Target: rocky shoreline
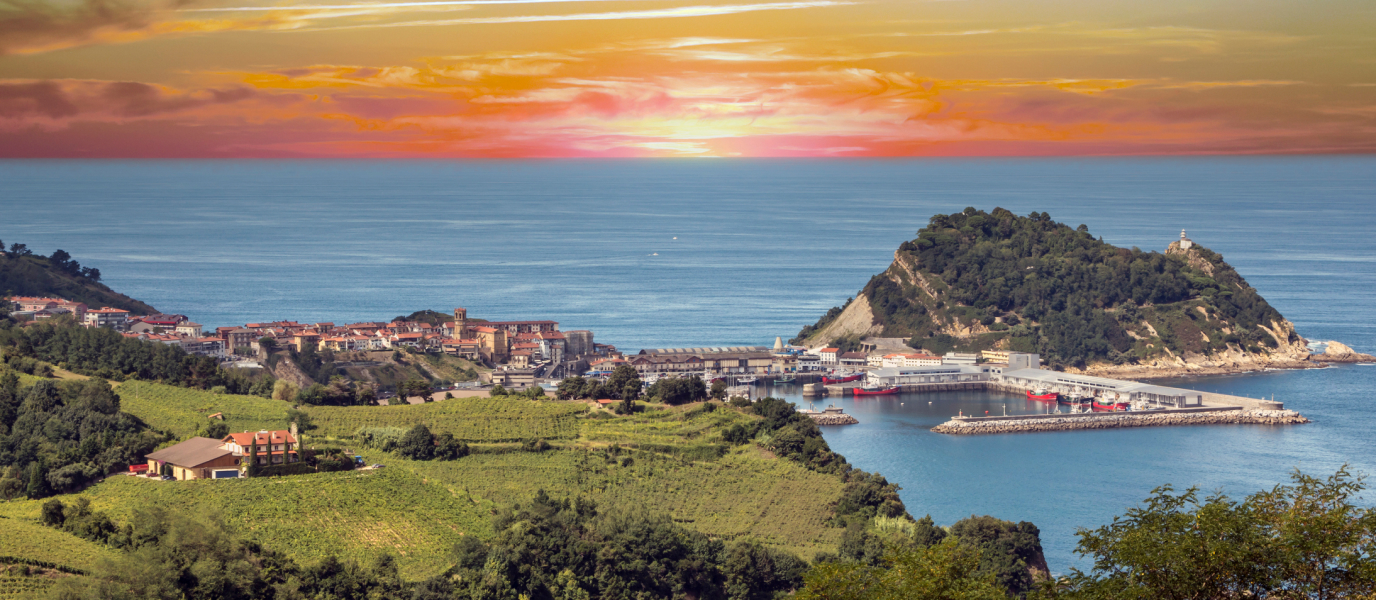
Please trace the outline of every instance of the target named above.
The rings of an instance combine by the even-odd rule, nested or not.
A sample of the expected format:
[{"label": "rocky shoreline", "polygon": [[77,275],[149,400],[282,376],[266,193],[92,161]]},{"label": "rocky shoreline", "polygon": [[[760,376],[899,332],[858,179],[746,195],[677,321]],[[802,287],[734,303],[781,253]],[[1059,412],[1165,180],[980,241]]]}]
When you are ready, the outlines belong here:
[{"label": "rocky shoreline", "polygon": [[1180,412],[1118,413],[1041,419],[973,420],[954,419],[932,428],[933,432],[955,435],[967,435],[1085,430],[1134,427],[1197,425],[1222,425],[1245,424],[1284,425],[1309,423],[1308,419],[1293,410],[1231,410],[1214,412]]},{"label": "rocky shoreline", "polygon": [[1066,369],[1065,372],[1128,380],[1165,379],[1215,375],[1237,375],[1272,370],[1293,370],[1326,368],[1334,364],[1376,363],[1376,356],[1355,353],[1350,355],[1339,355],[1315,354],[1305,360],[1225,365],[1202,365],[1186,363],[1185,365],[1159,366],[1128,365],[1103,368],[1099,367],[1092,367],[1085,369]]}]

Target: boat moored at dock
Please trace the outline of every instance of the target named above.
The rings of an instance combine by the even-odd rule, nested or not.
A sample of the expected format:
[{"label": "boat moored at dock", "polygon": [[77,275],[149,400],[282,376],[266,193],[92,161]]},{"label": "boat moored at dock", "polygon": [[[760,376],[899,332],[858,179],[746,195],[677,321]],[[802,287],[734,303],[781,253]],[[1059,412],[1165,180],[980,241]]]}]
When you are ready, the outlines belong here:
[{"label": "boat moored at dock", "polygon": [[892,395],[897,395],[900,391],[900,386],[880,387],[868,387],[854,388],[852,391],[855,396],[869,396]]},{"label": "boat moored at dock", "polygon": [[1042,388],[1035,391],[1029,389],[1026,391],[1027,397],[1030,400],[1047,403],[1056,403],[1060,397],[1059,393]]}]

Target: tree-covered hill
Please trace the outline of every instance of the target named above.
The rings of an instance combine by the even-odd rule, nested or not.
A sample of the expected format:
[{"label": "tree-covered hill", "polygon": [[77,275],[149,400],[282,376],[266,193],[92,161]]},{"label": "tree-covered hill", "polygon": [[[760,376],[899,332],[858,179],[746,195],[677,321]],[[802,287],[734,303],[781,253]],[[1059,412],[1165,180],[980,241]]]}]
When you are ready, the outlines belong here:
[{"label": "tree-covered hill", "polygon": [[0,296],[19,296],[58,297],[87,304],[92,308],[109,307],[127,310],[135,314],[157,314],[156,308],[114,291],[100,282],[101,275],[99,269],[82,266],[64,251],[58,250],[48,257],[33,254],[24,244],[11,244],[9,251],[0,251]]},{"label": "tree-covered hill", "polygon": [[1183,250],[1176,241],[1162,253],[1116,247],[1092,236],[1085,224],[1073,229],[1038,211],[1024,218],[999,207],[990,213],[969,207],[960,213],[933,216],[916,238],[901,244],[889,269],[874,277],[846,308],[833,308],[817,324],[805,327],[794,343],[854,345],[865,335],[910,338],[909,345],[938,353],[955,350],[1007,349],[1039,353],[1051,365],[1066,367],[1194,362],[1266,362],[1302,360],[1308,351],[1291,324],[1216,253],[1197,244]]}]

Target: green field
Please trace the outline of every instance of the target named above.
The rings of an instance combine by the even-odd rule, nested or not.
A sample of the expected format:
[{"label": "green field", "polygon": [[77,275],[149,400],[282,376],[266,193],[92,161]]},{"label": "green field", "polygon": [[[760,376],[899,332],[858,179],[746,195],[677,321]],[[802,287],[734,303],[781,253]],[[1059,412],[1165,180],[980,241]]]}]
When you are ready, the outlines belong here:
[{"label": "green field", "polygon": [[194,433],[209,423],[208,415],[222,412],[231,432],[287,428],[286,413],[291,406],[288,402],[252,396],[216,394],[200,390],[140,381],[128,381],[118,385],[115,392],[120,396],[122,410],[141,418],[152,427],[183,437]]},{"label": "green field", "polygon": [[[94,509],[107,511],[118,521],[127,521],[135,507],[155,504],[175,508],[196,516],[217,514],[235,531],[272,549],[284,552],[302,564],[312,564],[329,554],[366,563],[383,552],[397,555],[403,576],[412,579],[428,578],[448,568],[449,550],[464,535],[489,536],[491,507],[399,470],[382,470],[366,472],[344,472],[239,480],[167,482],[122,476],[112,477],[80,494],[89,498]],[[12,518],[0,522],[37,518],[42,501],[0,503],[0,513]],[[42,557],[28,551],[19,556]],[[74,497],[59,497],[70,503]]]},{"label": "green field", "polygon": [[417,405],[345,407],[310,407],[308,411],[316,427],[315,434],[330,437],[351,437],[362,427],[410,427],[421,422],[436,434],[447,432],[462,440],[470,442],[508,442],[532,439],[570,439],[578,437],[580,424],[578,416],[589,409],[583,403],[535,401],[511,397],[479,398],[459,398]]}]

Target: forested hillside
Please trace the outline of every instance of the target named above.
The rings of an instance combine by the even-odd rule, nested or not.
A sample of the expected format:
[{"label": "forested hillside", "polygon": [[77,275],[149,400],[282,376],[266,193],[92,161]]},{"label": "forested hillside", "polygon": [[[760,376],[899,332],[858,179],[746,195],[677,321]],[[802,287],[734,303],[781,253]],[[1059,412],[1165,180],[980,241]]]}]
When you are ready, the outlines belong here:
[{"label": "forested hillside", "polygon": [[101,276],[99,269],[81,265],[64,251],[58,250],[48,257],[33,254],[24,244],[14,243],[7,252],[0,246],[0,296],[51,296],[84,303],[92,308],[111,307],[130,311],[135,314],[157,314],[157,310],[151,306],[114,291],[100,282]]},{"label": "forested hillside", "polygon": [[1197,244],[1182,249],[1176,241],[1163,253],[1117,247],[1095,238],[1084,224],[1074,229],[1039,212],[1023,218],[999,207],[990,213],[967,207],[963,212],[932,217],[915,239],[901,243],[890,268],[873,278],[845,309],[834,308],[794,339],[795,343],[854,345],[865,335],[910,338],[909,345],[937,353],[953,350],[1007,349],[1039,353],[1054,366],[1081,367],[1091,364],[1139,364],[1152,361],[1229,360],[1235,361],[1302,360],[1307,350],[1291,324],[1216,253]]}]

